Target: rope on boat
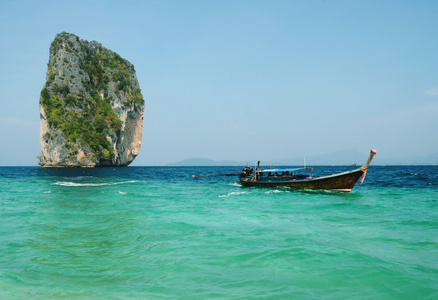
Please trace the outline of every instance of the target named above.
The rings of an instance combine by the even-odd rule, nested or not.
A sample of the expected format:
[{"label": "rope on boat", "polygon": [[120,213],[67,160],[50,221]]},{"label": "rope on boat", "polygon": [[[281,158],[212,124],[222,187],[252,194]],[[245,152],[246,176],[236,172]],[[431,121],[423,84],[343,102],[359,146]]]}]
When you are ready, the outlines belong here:
[{"label": "rope on boat", "polygon": [[343,171],[344,172],[348,171],[348,170],[356,168],[356,163],[355,163]]}]

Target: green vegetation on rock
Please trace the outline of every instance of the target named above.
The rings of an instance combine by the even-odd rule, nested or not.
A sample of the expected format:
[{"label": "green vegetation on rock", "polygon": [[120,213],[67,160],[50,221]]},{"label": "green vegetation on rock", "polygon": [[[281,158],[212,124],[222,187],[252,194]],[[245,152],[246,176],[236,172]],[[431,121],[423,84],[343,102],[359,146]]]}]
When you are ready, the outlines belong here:
[{"label": "green vegetation on rock", "polygon": [[[60,95],[51,96],[45,87],[41,93],[41,102],[46,111],[46,115],[49,125],[64,132],[67,142],[76,143],[79,141],[82,146],[89,146],[91,150],[97,158],[111,159],[113,155],[113,151],[110,146],[110,142],[106,138],[107,135],[114,136],[120,132],[121,126],[121,121],[112,109],[108,99],[103,100],[98,96],[79,99],[69,94],[62,101]],[[72,144],[66,144],[67,147]],[[80,107],[82,111],[78,110]]]}]

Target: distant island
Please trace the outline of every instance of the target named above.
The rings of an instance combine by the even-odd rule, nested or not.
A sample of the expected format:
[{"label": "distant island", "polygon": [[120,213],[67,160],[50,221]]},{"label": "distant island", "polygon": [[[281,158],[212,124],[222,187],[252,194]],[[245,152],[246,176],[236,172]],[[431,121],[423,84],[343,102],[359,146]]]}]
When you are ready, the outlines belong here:
[{"label": "distant island", "polygon": [[116,53],[109,50],[96,41],[85,41],[73,34],[62,32],[56,36],[50,47],[50,57],[47,71],[46,82],[41,92],[39,104],[41,121],[40,132],[41,153],[39,157],[39,164],[45,167],[86,167],[109,166],[128,166],[139,153],[143,128],[144,101],[133,65]]},{"label": "distant island", "polygon": [[[343,151],[338,151],[320,155],[307,156],[305,159],[308,166],[339,165],[351,165],[354,163],[360,163],[367,155],[355,150],[347,150]],[[385,158],[385,154],[375,158],[374,165],[438,165],[438,152],[425,156],[402,157],[398,158]],[[257,159],[250,159],[247,161],[237,161],[223,160],[219,161],[202,158],[191,158],[176,162],[167,164],[169,166],[243,166],[247,163],[252,166]],[[291,158],[272,160],[272,164],[276,166],[302,166],[304,163],[304,157],[294,157],[296,158]]]},{"label": "distant island", "polygon": [[228,161],[223,160],[221,161],[217,161],[209,159],[201,158],[189,158],[191,159],[187,159],[173,163],[170,163],[166,165],[169,166],[242,166],[243,162],[231,161],[226,160]]}]

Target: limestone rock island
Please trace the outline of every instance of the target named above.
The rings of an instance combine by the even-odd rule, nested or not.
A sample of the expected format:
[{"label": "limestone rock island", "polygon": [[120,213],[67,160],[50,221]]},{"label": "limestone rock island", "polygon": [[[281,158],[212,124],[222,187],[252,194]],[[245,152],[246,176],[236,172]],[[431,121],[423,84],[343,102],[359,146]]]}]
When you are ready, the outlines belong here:
[{"label": "limestone rock island", "polygon": [[41,92],[39,105],[41,121],[40,134],[41,152],[38,163],[44,167],[87,167],[110,166],[128,166],[139,153],[143,128],[144,101],[133,65],[118,55],[95,41],[88,42],[80,39],[75,35],[64,32],[57,35],[50,47],[50,56],[45,84]]}]

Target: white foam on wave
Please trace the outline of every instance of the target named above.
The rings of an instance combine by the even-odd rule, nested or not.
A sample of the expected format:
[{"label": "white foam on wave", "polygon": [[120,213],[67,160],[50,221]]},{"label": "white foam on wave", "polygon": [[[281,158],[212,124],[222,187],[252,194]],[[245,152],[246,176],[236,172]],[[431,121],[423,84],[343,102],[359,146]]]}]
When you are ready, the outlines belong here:
[{"label": "white foam on wave", "polygon": [[68,177],[62,176],[64,177],[60,177],[61,179],[70,180],[78,180],[91,179],[96,177],[90,176],[80,176]]},{"label": "white foam on wave", "polygon": [[136,180],[132,180],[132,181],[119,182],[101,183],[81,183],[71,182],[65,181],[67,182],[61,181],[59,181],[52,184],[54,185],[64,186],[71,187],[84,187],[84,186],[88,187],[103,186],[109,186],[125,184],[133,183],[137,182]]},{"label": "white foam on wave", "polygon": [[224,195],[220,195],[218,196],[222,198],[227,197],[234,196],[248,193],[246,192],[229,192],[228,194]]},{"label": "white foam on wave", "polygon": [[265,194],[278,193],[282,193],[286,191],[278,190],[268,190],[270,191],[266,191]]}]

